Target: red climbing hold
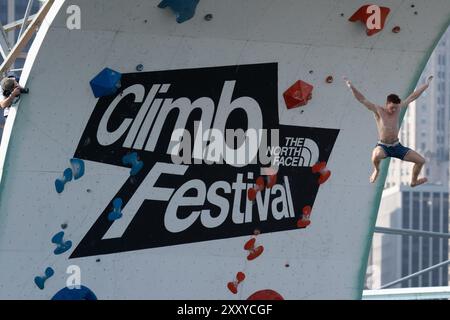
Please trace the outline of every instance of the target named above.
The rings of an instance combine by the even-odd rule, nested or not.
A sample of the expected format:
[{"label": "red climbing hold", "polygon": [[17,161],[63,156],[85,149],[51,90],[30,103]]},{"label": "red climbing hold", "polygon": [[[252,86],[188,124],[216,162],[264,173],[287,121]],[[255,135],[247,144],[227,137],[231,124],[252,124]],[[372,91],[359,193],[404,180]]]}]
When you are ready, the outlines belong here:
[{"label": "red climbing hold", "polygon": [[229,282],[227,285],[228,289],[234,294],[237,294],[237,286],[235,282]]},{"label": "red climbing hold", "polygon": [[297,221],[297,227],[300,228],[306,228],[309,224],[310,226],[311,221],[306,219],[305,219],[302,218]]},{"label": "red climbing hold", "polygon": [[244,281],[245,277],[245,274],[242,272],[238,272],[236,276],[236,280],[237,279],[239,283],[243,281]]},{"label": "red climbing hold", "polygon": [[249,255],[247,256],[247,260],[251,261],[252,260],[256,259],[258,257],[263,253],[264,249],[264,247],[263,246],[259,246],[251,250],[250,251]]},{"label": "red climbing hold", "polygon": [[263,290],[261,290],[254,293],[246,299],[249,300],[284,300],[284,299],[280,294],[273,290],[267,289]]},{"label": "red climbing hold", "polygon": [[319,162],[313,165],[312,169],[312,173],[318,173],[323,170],[326,166],[326,162],[322,162],[324,161],[320,162]]},{"label": "red climbing hold", "polygon": [[332,173],[328,170],[327,170],[322,174],[321,174],[319,178],[318,183],[321,184],[325,183],[329,178],[331,174]]},{"label": "red climbing hold", "polygon": [[307,205],[309,206],[305,206],[302,210],[303,215],[302,216],[297,222],[297,227],[300,228],[306,228],[311,223],[310,218],[311,212],[312,210],[311,206]]},{"label": "red climbing hold", "polygon": [[253,188],[250,188],[248,191],[247,196],[248,194],[248,198],[250,201],[254,201],[256,198],[257,191]]},{"label": "red climbing hold", "polygon": [[311,206],[307,205],[309,206],[305,206],[302,211],[303,213],[303,215],[308,216],[310,215],[312,210]]},{"label": "red climbing hold", "polygon": [[261,190],[265,188],[265,184],[264,179],[263,177],[258,177],[256,181],[256,183],[257,189]]},{"label": "red climbing hold", "polygon": [[399,26],[395,26],[392,30],[393,33],[399,33],[401,29]]},{"label": "red climbing hold", "polygon": [[296,81],[291,87],[286,90],[283,94],[286,106],[289,109],[295,108],[300,106],[304,106],[307,104],[308,100],[312,99],[312,94],[313,86],[301,80]]},{"label": "red climbing hold", "polygon": [[270,189],[271,188],[276,184],[277,180],[277,175],[276,174],[268,176],[268,181],[266,185],[266,187]]},{"label": "red climbing hold", "polygon": [[242,272],[238,272],[234,281],[230,282],[228,282],[227,286],[230,291],[234,294],[237,294],[238,290],[238,286],[245,278],[245,274]]},{"label": "red climbing hold", "polygon": [[252,250],[250,249],[254,248],[255,242],[256,242],[256,238],[253,238],[249,240],[245,243],[244,248],[246,250]]},{"label": "red climbing hold", "polygon": [[376,5],[369,4],[363,6],[356,11],[349,19],[349,21],[354,22],[361,21],[366,26],[367,30],[367,35],[371,36],[379,32],[383,29],[388,15],[391,10],[387,7],[380,7]]},{"label": "red climbing hold", "polygon": [[263,252],[264,251],[264,247],[263,246],[259,246],[255,248],[256,238],[252,238],[246,242],[244,246],[244,249],[250,252],[249,253],[247,257],[247,259],[250,261],[255,259],[260,256]]},{"label": "red climbing hold", "polygon": [[313,165],[312,169],[312,173],[320,173],[320,176],[318,180],[318,183],[321,184],[325,183],[329,178],[331,174],[330,169],[329,171],[326,167],[326,162],[320,162]]},{"label": "red climbing hold", "polygon": [[248,198],[250,201],[254,201],[256,198],[257,192],[258,192],[265,189],[265,182],[263,177],[259,177],[256,179],[256,183],[255,188],[250,188],[247,193]]}]

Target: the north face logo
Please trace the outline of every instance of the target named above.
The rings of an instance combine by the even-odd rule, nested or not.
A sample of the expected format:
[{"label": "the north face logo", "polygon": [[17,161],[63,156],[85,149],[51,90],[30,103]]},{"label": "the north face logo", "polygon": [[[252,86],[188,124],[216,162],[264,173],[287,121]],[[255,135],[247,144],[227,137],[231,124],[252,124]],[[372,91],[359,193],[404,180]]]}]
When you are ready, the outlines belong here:
[{"label": "the north face logo", "polygon": [[[99,217],[72,254],[71,258],[143,249],[234,237],[253,234],[256,228],[265,233],[294,229],[305,205],[313,206],[319,186],[310,168],[315,162],[328,160],[338,134],[339,130],[279,125],[278,116],[278,94],[277,63],[262,64],[124,74],[122,78],[122,92],[116,96],[101,98],[91,116],[74,156],[78,158],[123,167],[122,158],[132,151],[137,152],[144,165],[135,176],[130,176],[110,202],[105,204],[105,208]],[[257,193],[253,202],[247,198],[247,190],[254,187],[262,167],[269,167],[272,159],[279,165],[276,185]],[[119,197],[122,217],[112,221],[108,217]],[[192,148],[186,148],[186,137],[183,132],[192,138]],[[174,132],[181,131],[180,139],[174,141]],[[236,134],[229,139],[227,130]],[[175,153],[179,156],[179,162],[174,162]],[[235,152],[240,148],[246,152]],[[216,140],[224,140],[219,145]]]}]

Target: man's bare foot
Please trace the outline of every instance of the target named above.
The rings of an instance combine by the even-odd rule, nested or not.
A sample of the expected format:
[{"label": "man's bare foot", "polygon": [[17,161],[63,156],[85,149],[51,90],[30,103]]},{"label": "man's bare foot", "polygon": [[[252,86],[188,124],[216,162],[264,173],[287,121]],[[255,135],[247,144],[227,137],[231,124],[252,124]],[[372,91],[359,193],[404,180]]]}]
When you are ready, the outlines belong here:
[{"label": "man's bare foot", "polygon": [[374,169],[374,170],[370,178],[370,182],[373,183],[375,182],[378,176],[379,172],[379,170]]},{"label": "man's bare foot", "polygon": [[410,187],[415,187],[422,184],[426,183],[429,180],[426,178],[421,178],[416,181],[412,181],[410,185],[412,186]]}]

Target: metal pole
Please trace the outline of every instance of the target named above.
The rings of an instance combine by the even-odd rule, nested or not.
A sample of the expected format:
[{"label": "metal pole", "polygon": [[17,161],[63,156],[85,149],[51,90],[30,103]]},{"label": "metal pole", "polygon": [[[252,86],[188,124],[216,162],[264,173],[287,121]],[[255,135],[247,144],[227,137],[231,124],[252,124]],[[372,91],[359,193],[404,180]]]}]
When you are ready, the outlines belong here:
[{"label": "metal pole", "polygon": [[0,53],[4,60],[6,60],[6,57],[9,55],[10,51],[10,45],[2,24],[0,20]]},{"label": "metal pole", "polygon": [[401,282],[408,280],[412,278],[423,274],[443,266],[445,266],[448,264],[450,264],[450,260],[446,260],[448,261],[445,261],[420,271],[394,281],[384,285],[380,287],[380,289],[384,289],[392,286]]},{"label": "metal pole", "polygon": [[29,0],[27,6],[24,17],[23,22],[21,26],[21,28],[19,32],[18,39],[20,39],[25,29],[28,22],[28,18],[30,14],[33,3],[34,0]]},{"label": "metal pole", "polygon": [[[7,32],[8,32],[20,27],[23,24],[24,20],[25,19],[20,19],[9,23],[5,25],[4,26],[4,31]],[[35,18],[36,14],[28,16],[28,20],[27,23],[31,22],[34,18]]]},{"label": "metal pole", "polygon": [[450,239],[450,234],[448,233],[433,232],[408,229],[399,229],[380,227],[375,227],[375,228],[374,232],[388,234],[400,235],[411,236],[418,236],[433,237],[437,237]]}]

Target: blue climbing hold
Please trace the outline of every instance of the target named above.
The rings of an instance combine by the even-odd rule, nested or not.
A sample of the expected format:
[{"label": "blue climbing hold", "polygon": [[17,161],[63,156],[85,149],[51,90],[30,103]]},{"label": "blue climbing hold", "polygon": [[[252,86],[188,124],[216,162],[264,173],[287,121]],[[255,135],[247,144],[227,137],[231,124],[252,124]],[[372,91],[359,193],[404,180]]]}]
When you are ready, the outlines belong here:
[{"label": "blue climbing hold", "polygon": [[64,190],[65,184],[73,179],[73,174],[72,169],[68,168],[63,172],[63,177],[55,180],[55,186],[56,190],[58,193],[62,193]]},{"label": "blue climbing hold", "polygon": [[84,163],[85,162],[79,159],[73,158],[69,160],[71,161],[70,162],[72,167],[73,175],[74,179],[76,180],[80,178],[84,175],[85,168]]},{"label": "blue climbing hold", "polygon": [[131,165],[132,167],[130,171],[130,175],[134,176],[135,175],[143,168],[144,164],[143,162],[138,160],[138,156],[137,152],[132,152],[132,153],[125,155],[122,159],[123,164],[127,165]]},{"label": "blue climbing hold", "polygon": [[71,248],[72,244],[72,242],[70,241],[64,241],[64,232],[62,231],[60,232],[59,232],[52,237],[51,242],[57,245],[56,249],[54,250],[54,254],[57,255],[61,254],[67,251]]},{"label": "blue climbing hold", "polygon": [[123,202],[121,198],[115,198],[113,201],[113,211],[111,211],[108,215],[108,219],[109,221],[113,221],[118,219],[122,217],[122,213],[121,211]]},{"label": "blue climbing hold", "polygon": [[164,0],[159,3],[158,7],[163,8],[170,7],[176,16],[176,20],[178,23],[182,23],[190,19],[195,15],[195,11],[198,4],[200,0]]},{"label": "blue climbing hold", "polygon": [[43,290],[44,289],[46,280],[54,275],[54,271],[51,267],[47,267],[45,271],[45,275],[44,277],[38,276],[37,275],[34,279],[35,284],[37,285],[39,289]]},{"label": "blue climbing hold", "polygon": [[122,74],[109,68],[105,68],[95,77],[90,81],[91,88],[96,98],[115,94],[120,86],[121,86],[120,82]]},{"label": "blue climbing hold", "polygon": [[97,298],[93,291],[86,287],[81,285],[80,288],[72,288],[65,287],[56,293],[52,298],[52,300],[97,300]]}]

